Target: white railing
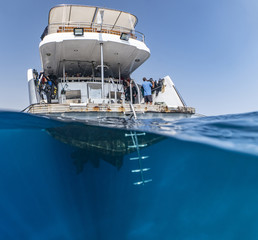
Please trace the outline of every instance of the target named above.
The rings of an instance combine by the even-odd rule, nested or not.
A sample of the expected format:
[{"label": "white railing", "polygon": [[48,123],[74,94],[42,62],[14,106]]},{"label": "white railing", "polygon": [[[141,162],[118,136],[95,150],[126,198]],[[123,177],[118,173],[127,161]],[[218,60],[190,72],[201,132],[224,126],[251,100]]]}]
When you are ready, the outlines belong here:
[{"label": "white railing", "polygon": [[44,31],[41,37],[42,40],[46,35],[54,33],[72,32],[74,28],[83,28],[85,33],[87,32],[108,33],[108,34],[121,35],[121,33],[127,33],[129,36],[129,38],[136,39],[140,41],[145,42],[145,37],[143,33],[127,28],[124,27],[105,24],[99,24],[87,22],[76,22],[72,23],[55,23],[49,24],[47,28]]},{"label": "white railing", "polygon": [[[66,78],[60,77],[59,80],[61,82],[101,82],[101,77],[78,77],[74,76],[72,77],[64,77]],[[116,84],[121,84],[121,85],[123,84],[123,80],[119,80],[119,79],[112,78],[112,81]],[[110,82],[110,78],[104,78],[104,82],[107,83],[109,83]]]}]

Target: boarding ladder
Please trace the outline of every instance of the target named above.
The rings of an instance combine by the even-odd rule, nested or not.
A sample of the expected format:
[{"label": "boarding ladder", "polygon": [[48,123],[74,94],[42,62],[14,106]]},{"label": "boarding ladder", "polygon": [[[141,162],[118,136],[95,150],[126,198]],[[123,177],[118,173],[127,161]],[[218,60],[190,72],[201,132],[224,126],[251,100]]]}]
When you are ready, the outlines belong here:
[{"label": "boarding ladder", "polygon": [[[145,179],[144,175],[144,171],[145,172],[150,170],[150,168],[143,168],[142,160],[149,158],[149,156],[141,156],[140,149],[147,146],[147,144],[139,144],[138,140],[138,136],[144,136],[147,134],[145,133],[137,133],[134,131],[130,131],[130,133],[129,134],[125,134],[125,137],[131,137],[132,141],[133,144],[128,146],[130,148],[136,149],[137,155],[137,157],[131,157],[130,160],[134,160],[138,161],[138,169],[131,170],[132,173],[139,173],[140,175],[140,181],[134,183],[134,185],[146,185],[144,184],[152,181],[152,179]],[[130,104],[133,112],[134,118],[137,119],[137,117],[134,108],[132,104]]]},{"label": "boarding ladder", "polygon": [[131,109],[132,110],[128,112],[124,111],[124,115],[128,116],[129,118],[130,119],[135,118],[133,119],[137,120],[137,116],[133,105],[131,102],[129,104]]}]

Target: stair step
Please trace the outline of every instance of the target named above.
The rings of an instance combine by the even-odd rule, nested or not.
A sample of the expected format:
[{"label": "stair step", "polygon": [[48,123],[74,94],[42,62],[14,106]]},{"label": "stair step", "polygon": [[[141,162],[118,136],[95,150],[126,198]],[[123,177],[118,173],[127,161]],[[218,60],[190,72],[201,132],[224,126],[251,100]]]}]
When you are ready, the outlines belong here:
[{"label": "stair step", "polygon": [[133,148],[140,147],[138,148],[144,147],[148,146],[146,145],[148,144],[141,144],[137,146],[135,145],[131,145],[127,147],[129,148]]},{"label": "stair step", "polygon": [[152,181],[152,179],[147,179],[149,180],[138,181],[140,182],[135,182],[134,185],[139,185],[143,184],[144,186],[144,184]]},{"label": "stair step", "polygon": [[138,157],[133,157],[129,159],[131,160],[137,160],[141,159],[141,160],[149,158],[149,156],[141,156],[140,158]]},{"label": "stair step", "polygon": [[145,133],[137,133],[133,134],[132,133],[128,134],[125,134],[125,137],[129,137],[130,135],[130,137],[135,136],[142,136],[147,134]]},{"label": "stair step", "polygon": [[149,168],[145,168],[143,169],[139,169],[131,170],[131,172],[135,173],[148,171],[151,169]]}]

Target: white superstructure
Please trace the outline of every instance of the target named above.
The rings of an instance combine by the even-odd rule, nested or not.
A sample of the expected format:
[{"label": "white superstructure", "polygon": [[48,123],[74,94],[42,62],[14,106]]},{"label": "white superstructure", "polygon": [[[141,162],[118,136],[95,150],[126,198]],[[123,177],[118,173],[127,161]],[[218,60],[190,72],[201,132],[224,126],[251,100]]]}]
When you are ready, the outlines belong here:
[{"label": "white superstructure", "polygon": [[[158,81],[153,90],[153,105],[145,105],[139,84],[135,84],[134,90],[130,83],[130,75],[150,57],[150,51],[145,42],[145,36],[134,29],[137,23],[137,17],[126,12],[100,7],[73,5],[60,5],[51,9],[49,13],[48,25],[41,36],[41,41],[39,46],[43,72],[39,75],[36,70],[28,69],[28,76],[29,90],[31,107],[29,111],[35,113],[80,112],[100,112],[100,108],[104,113],[124,113],[129,110],[141,113],[146,112],[164,112],[194,113],[194,109],[186,106],[176,89],[172,81],[168,76]],[[136,90],[137,97],[133,96]]]},{"label": "white superstructure", "polygon": [[[150,57],[150,51],[144,41],[144,35],[135,31],[135,26],[138,20],[135,16],[125,12],[103,8],[84,6],[68,5],[56,6],[50,10],[48,27],[46,31],[47,33],[42,36],[42,40],[40,44],[40,53],[44,72],[48,75],[57,75],[59,76],[63,74],[63,68],[70,75],[83,72],[84,76],[92,76],[92,69],[101,65],[101,47],[103,51],[104,65],[115,78],[119,78],[119,72],[121,78],[126,78],[138,67]],[[83,29],[82,35],[75,35],[74,31]],[[121,38],[121,33],[126,38]]]}]

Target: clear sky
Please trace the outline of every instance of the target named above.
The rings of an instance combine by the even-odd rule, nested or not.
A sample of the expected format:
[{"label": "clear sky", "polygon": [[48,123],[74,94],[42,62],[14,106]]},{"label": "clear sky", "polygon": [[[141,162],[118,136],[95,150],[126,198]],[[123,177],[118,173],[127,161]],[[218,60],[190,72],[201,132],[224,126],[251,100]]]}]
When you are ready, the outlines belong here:
[{"label": "clear sky", "polygon": [[1,26],[0,49],[0,68],[1,72],[0,79],[1,84],[0,91],[0,109],[21,110],[29,105],[27,82],[27,69],[34,68],[40,71],[41,67],[38,47],[41,35],[47,24],[49,8],[64,3],[102,6],[130,12],[138,17],[137,30],[145,34],[147,46],[151,49],[151,57],[138,69],[131,76],[140,83],[143,76],[155,79],[169,75],[182,95],[188,106],[195,107],[198,113],[209,115],[215,115],[231,113],[240,113],[258,110],[258,0],[252,0],[132,0],[128,1],[120,0],[93,0],[85,1],[79,0],[75,1],[67,0],[11,0],[13,1],[2,1],[0,11]]}]

